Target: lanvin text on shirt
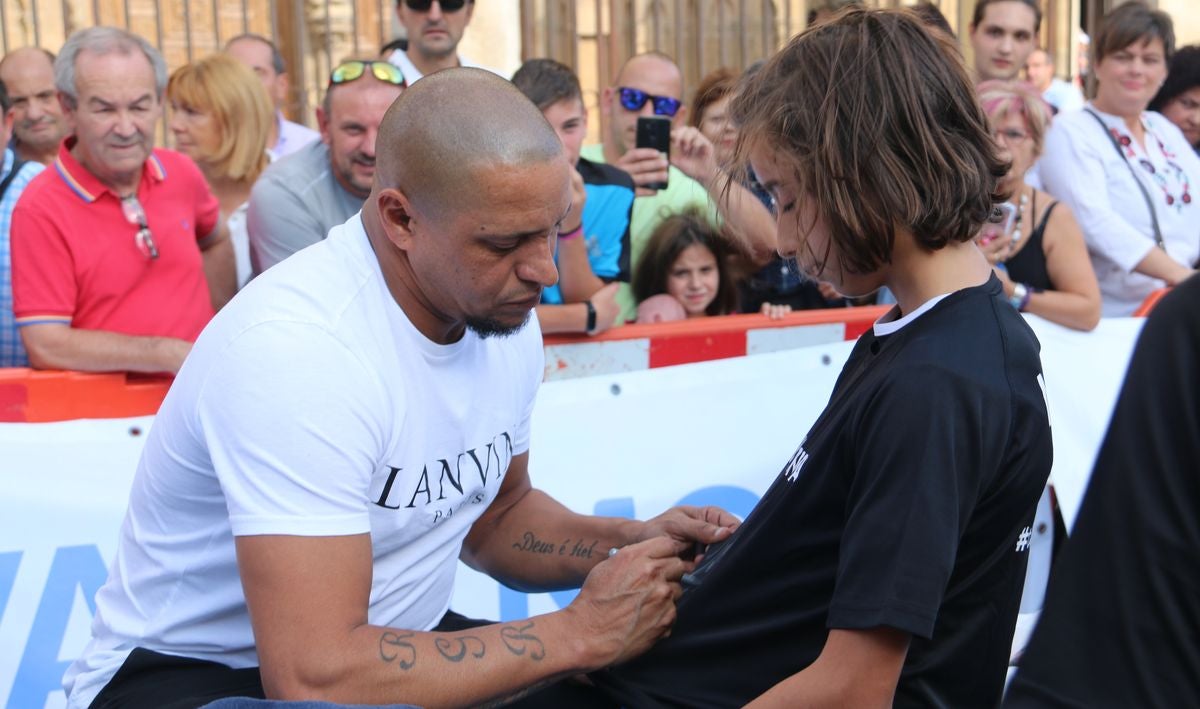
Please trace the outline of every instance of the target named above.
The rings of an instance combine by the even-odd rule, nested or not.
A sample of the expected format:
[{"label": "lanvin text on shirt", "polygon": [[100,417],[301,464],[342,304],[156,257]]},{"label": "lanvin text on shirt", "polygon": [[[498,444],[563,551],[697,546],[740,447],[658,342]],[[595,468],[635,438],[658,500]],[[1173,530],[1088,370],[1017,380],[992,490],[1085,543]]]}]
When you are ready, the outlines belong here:
[{"label": "lanvin text on shirt", "polygon": [[403,467],[388,466],[388,473],[378,497],[372,501],[377,506],[394,510],[433,507],[433,524],[437,523],[454,515],[455,511],[469,504],[482,504],[490,497],[485,491],[490,483],[498,487],[513,458],[513,443],[510,433],[502,432],[489,442],[450,456],[423,463],[419,476],[406,475]]}]

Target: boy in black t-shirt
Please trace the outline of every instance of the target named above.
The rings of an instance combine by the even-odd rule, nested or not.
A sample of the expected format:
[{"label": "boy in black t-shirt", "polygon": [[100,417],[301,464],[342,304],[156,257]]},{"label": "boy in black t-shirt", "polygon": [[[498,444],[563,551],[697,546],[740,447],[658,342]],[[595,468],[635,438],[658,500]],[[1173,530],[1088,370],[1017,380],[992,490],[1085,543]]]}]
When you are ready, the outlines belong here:
[{"label": "boy in black t-shirt", "polygon": [[1032,519],[1051,466],[1051,442],[1036,340],[971,240],[993,207],[997,180],[1006,171],[960,59],[946,37],[932,36],[907,12],[857,11],[809,31],[776,55],[738,94],[731,109],[743,133],[739,151],[777,201],[781,250],[812,277],[832,283],[846,296],[861,296],[887,285],[899,304],[857,343],[825,410],[744,525],[686,576],[673,633],[642,657],[594,676],[596,685],[628,707],[827,706],[994,706],[1000,698],[1022,588]]}]

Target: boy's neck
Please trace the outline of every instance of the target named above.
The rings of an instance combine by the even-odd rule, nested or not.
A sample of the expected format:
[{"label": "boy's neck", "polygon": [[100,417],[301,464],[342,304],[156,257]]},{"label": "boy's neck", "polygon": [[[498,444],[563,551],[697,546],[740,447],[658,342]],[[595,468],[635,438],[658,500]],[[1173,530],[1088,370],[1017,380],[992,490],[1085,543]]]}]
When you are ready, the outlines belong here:
[{"label": "boy's neck", "polygon": [[991,275],[992,270],[986,259],[973,241],[951,243],[939,250],[929,251],[918,246],[910,233],[898,230],[886,284],[896,297],[901,315],[907,315],[934,297],[985,283]]}]

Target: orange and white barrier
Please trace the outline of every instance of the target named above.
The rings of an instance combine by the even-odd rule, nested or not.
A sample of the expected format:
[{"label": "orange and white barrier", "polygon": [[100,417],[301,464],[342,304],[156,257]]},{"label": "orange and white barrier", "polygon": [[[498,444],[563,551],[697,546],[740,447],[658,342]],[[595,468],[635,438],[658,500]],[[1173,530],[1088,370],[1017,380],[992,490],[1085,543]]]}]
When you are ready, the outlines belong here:
[{"label": "orange and white barrier", "polygon": [[630,325],[610,330],[596,337],[576,336],[551,336],[546,338],[546,381],[633,371],[796,349],[857,339],[891,306],[866,307],[794,312],[779,320],[771,320],[760,314],[706,318],[651,325]]},{"label": "orange and white barrier", "polygon": [[[678,503],[719,504],[742,516],[753,507],[824,406],[855,338],[880,314],[879,308],[796,314],[775,322],[759,316],[716,318],[700,322],[623,328],[596,338],[547,340],[547,377],[534,412],[531,469],[535,483],[573,509],[589,513],[646,518]],[[61,674],[87,641],[96,591],[106,578],[135,465],[167,382],[116,376],[10,370],[0,372],[0,654],[0,707],[62,707]],[[1073,332],[1030,317],[1042,344],[1055,447],[1054,476],[1065,516],[1073,517],[1113,404],[1141,319],[1104,320],[1094,333]],[[554,609],[570,601],[571,593],[525,595],[506,589],[463,566],[459,573],[453,608],[470,616],[510,619]]]}]

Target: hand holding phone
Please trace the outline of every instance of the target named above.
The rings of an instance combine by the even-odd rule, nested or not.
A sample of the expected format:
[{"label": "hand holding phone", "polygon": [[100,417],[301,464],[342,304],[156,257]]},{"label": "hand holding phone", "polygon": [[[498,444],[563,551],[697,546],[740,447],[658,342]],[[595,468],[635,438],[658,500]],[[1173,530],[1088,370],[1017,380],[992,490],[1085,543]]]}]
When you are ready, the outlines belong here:
[{"label": "hand holding phone", "polygon": [[[671,122],[669,118],[655,117],[638,117],[636,128],[636,147],[654,149],[669,159],[671,146]],[[660,190],[668,188],[668,181],[665,175],[662,180],[640,184],[641,187],[652,190]]]},{"label": "hand holding phone", "polygon": [[981,246],[985,246],[1001,236],[1010,236],[1014,227],[1017,213],[1017,208],[1010,203],[1004,202],[995,206],[991,215],[980,232],[979,242]]}]

